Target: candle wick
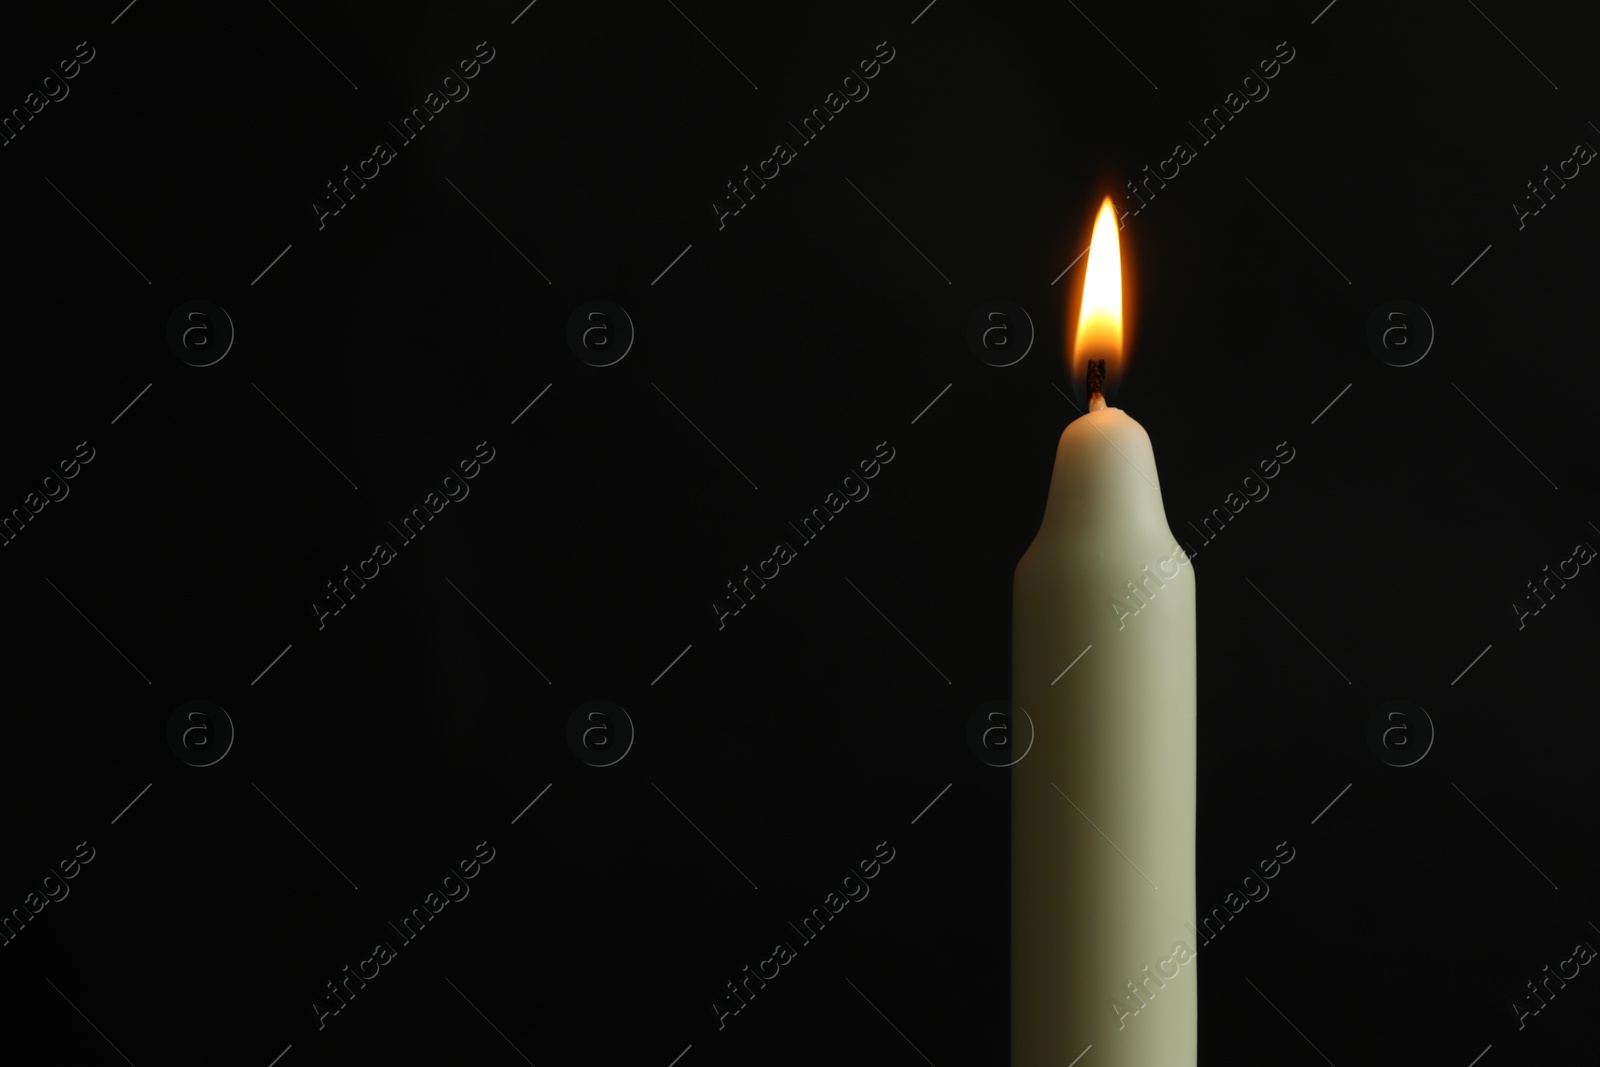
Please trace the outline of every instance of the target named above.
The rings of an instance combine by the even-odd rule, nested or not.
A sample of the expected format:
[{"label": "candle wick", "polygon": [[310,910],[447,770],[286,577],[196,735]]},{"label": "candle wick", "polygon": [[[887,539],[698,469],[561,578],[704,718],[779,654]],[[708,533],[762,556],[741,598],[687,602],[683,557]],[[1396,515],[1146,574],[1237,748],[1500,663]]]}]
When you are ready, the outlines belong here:
[{"label": "candle wick", "polygon": [[1105,359],[1095,360],[1090,359],[1088,363],[1087,371],[1088,411],[1103,410],[1107,406],[1103,394],[1105,375]]}]

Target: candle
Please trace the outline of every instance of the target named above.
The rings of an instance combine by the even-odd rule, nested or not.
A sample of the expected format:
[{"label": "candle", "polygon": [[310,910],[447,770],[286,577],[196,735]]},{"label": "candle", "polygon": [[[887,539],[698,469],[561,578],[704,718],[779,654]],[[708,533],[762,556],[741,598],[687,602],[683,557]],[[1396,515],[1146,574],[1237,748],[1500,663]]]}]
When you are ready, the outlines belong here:
[{"label": "candle", "polygon": [[1059,440],[1043,521],[1014,573],[1013,697],[1035,729],[1031,750],[1012,767],[1011,1067],[1065,1067],[1093,1047],[1084,1067],[1194,1067],[1198,1053],[1195,911],[1196,655],[1194,577],[1188,559],[1167,526],[1150,439],[1138,422],[1103,399],[1122,362],[1122,291],[1117,219],[1108,197],[1098,212],[1090,248],[1071,364],[1089,385],[1089,411],[1068,424]]}]

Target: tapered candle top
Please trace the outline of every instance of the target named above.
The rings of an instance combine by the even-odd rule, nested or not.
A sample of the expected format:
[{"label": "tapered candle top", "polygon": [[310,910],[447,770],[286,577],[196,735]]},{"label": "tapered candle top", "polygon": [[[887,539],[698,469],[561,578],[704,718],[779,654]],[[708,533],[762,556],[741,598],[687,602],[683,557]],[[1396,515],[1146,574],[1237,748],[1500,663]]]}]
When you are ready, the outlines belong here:
[{"label": "tapered candle top", "polygon": [[1151,442],[1143,426],[1120,407],[1103,407],[1072,420],[1060,435],[1041,527],[1041,536],[1079,537],[1102,526],[1108,513],[1117,515],[1128,531],[1136,531],[1142,537],[1171,545],[1173,541],[1169,532]]},{"label": "tapered candle top", "polygon": [[1061,436],[1040,533],[1078,539],[1086,531],[1102,529],[1109,514],[1141,537],[1170,543],[1150,441],[1143,427],[1125,412],[1107,404],[1106,395],[1114,385],[1123,357],[1124,333],[1123,282],[1117,216],[1110,197],[1105,197],[1095,220],[1072,347],[1074,374],[1082,374],[1088,397],[1088,413],[1070,422]]}]

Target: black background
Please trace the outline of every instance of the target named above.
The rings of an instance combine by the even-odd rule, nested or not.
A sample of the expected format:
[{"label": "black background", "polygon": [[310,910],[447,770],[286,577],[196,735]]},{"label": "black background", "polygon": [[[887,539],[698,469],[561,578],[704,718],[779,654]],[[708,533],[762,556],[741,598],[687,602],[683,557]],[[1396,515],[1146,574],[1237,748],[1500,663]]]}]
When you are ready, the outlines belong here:
[{"label": "black background", "polygon": [[[0,554],[8,619],[3,909],[87,839],[96,857],[1,953],[8,1041],[71,1063],[312,1062],[1003,1063],[1007,1052],[1008,777],[967,748],[968,716],[1010,690],[1010,573],[1036,530],[1069,401],[1062,332],[1098,200],[1190,140],[1199,154],[1122,229],[1133,307],[1131,370],[1112,398],[1151,433],[1171,529],[1198,551],[1200,912],[1206,913],[1283,840],[1296,858],[1203,954],[1202,1062],[1569,1063],[1589,1056],[1600,980],[1587,968],[1520,1031],[1510,1002],[1597,930],[1594,802],[1596,579],[1586,569],[1520,631],[1511,601],[1600,530],[1592,447],[1594,178],[1587,167],[1519,229],[1514,198],[1598,131],[1591,42],[1560,5],[1096,5],[603,3],[192,6],[113,0],[5,36],[0,108],[14,108],[83,39],[96,57],[0,154],[7,327],[0,508],[10,510],[85,439],[96,457]],[[896,850],[871,889],[720,1031],[711,1001],[881,840]],[[881,441],[896,457],[821,537],[720,631],[710,602]],[[496,859],[322,1031],[309,1003],[484,839]],[[895,57],[796,160],[720,229],[710,202],[885,40]],[[484,439],[496,458],[322,630],[310,603]],[[483,40],[495,59],[322,230],[310,203]],[[167,747],[167,719],[191,698],[224,706],[238,735],[222,763],[190,768]],[[1387,767],[1365,740],[1372,710],[1396,697],[1425,707],[1438,734],[1421,763]],[[638,337],[621,363],[588,366],[566,344],[568,316],[591,298],[626,307]],[[624,706],[638,737],[614,767],[584,766],[565,740],[570,714],[594,698]],[[1025,307],[1038,331],[1027,357],[999,369],[967,348],[968,315],[991,298]],[[197,369],[167,346],[168,316],[194,298],[223,305],[238,333],[225,360]],[[1365,342],[1373,310],[1399,298],[1424,307],[1438,336],[1420,363],[1389,367]],[[1295,460],[1208,546],[1188,531],[1285,440]],[[1285,40],[1295,56],[1211,145],[1189,130]]]}]

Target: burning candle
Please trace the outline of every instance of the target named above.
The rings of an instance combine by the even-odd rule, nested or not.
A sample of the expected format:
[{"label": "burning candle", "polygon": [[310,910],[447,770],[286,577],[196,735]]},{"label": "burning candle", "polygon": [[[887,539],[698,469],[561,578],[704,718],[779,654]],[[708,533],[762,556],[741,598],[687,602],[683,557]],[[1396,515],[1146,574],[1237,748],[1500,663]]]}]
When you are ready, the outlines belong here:
[{"label": "burning candle", "polygon": [[1197,977],[1191,931],[1195,913],[1196,706],[1195,582],[1189,560],[1167,526],[1150,439],[1137,421],[1105,401],[1123,358],[1122,279],[1117,219],[1108,196],[1094,224],[1072,354],[1072,368],[1088,384],[1089,411],[1069,423],[1059,440],[1043,521],[1014,573],[1013,698],[1034,726],[1033,746],[1012,769],[1011,1067],[1066,1067],[1092,1046],[1092,1067],[1194,1067],[1197,1055]]}]

